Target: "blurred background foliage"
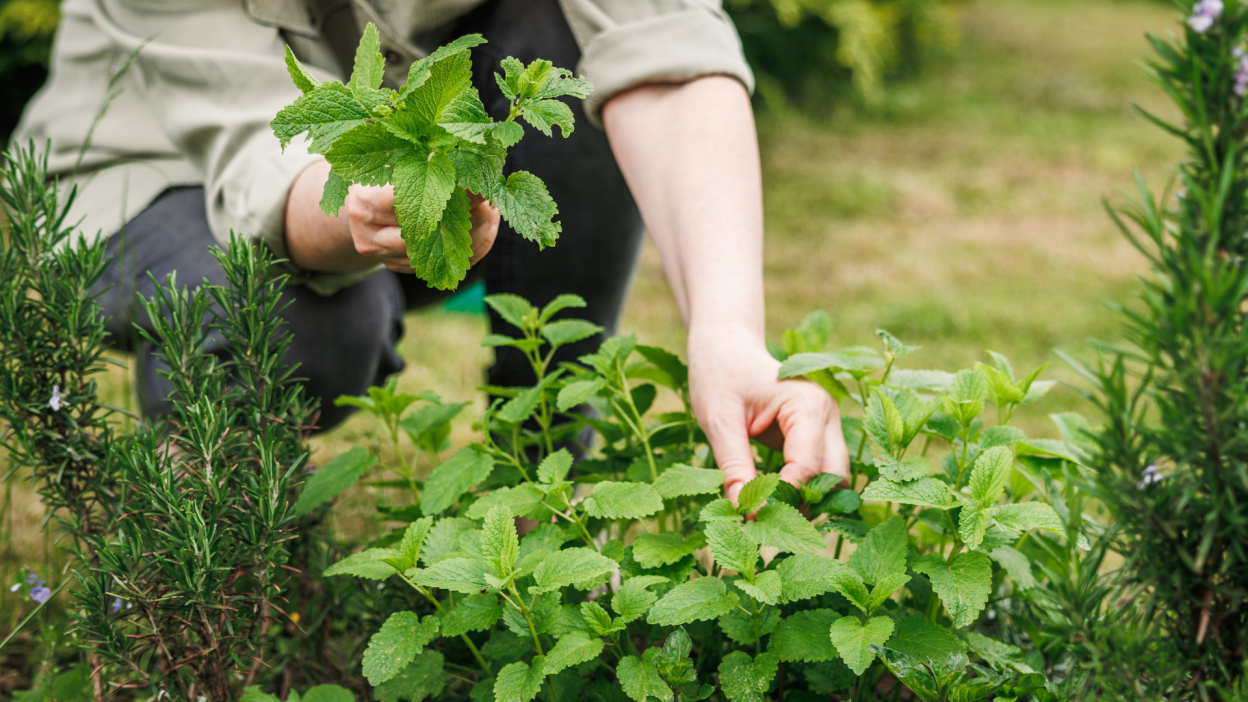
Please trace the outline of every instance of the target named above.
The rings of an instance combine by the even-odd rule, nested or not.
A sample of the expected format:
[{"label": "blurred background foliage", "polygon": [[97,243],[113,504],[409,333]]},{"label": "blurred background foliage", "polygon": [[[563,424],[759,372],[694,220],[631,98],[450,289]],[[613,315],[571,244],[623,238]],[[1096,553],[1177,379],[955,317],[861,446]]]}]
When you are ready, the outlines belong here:
[{"label": "blurred background foliage", "polygon": [[0,0],[0,135],[5,143],[21,116],[22,109],[46,79],[52,41],[60,17],[59,0]]}]

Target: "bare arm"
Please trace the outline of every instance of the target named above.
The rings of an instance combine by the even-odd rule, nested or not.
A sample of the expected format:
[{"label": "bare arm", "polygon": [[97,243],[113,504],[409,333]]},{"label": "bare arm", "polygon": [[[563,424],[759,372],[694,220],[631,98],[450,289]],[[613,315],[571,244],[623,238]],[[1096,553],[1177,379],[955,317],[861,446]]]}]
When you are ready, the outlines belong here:
[{"label": "bare arm", "polygon": [[837,408],[824,391],[811,383],[776,380],[778,364],[766,351],[764,340],[765,313],[762,274],[762,212],[760,167],[752,112],[745,89],[734,79],[712,75],[679,85],[646,85],[618,95],[605,104],[603,115],[608,137],[659,253],[689,332],[690,385],[694,409],[726,475],[726,490],[731,497],[755,474],[749,438],[756,436],[784,449],[786,465],[781,475],[792,482],[804,482],[822,471],[848,476],[848,461]]}]

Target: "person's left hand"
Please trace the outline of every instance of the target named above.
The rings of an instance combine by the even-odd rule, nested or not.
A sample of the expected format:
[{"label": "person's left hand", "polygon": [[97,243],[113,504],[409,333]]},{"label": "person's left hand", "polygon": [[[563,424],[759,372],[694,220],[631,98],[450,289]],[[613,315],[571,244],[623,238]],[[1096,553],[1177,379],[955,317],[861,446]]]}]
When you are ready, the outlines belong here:
[{"label": "person's left hand", "polygon": [[750,439],[754,437],[785,456],[781,477],[797,486],[824,472],[848,478],[849,458],[841,428],[839,408],[827,392],[812,382],[801,380],[776,380],[780,364],[767,352],[763,340],[742,326],[726,324],[691,329],[688,342],[690,394],[694,412],[712,447],[718,465],[725,473],[725,494],[735,505],[740,488],[757,475]]}]

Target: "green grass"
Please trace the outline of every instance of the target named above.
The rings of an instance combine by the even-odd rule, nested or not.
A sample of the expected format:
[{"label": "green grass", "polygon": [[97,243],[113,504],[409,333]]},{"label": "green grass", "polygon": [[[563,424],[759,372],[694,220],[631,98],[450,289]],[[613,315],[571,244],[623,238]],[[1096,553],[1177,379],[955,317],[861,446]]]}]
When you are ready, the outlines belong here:
[{"label": "green grass", "polygon": [[[836,344],[875,343],[874,330],[881,326],[924,348],[907,366],[957,369],[985,359],[985,348],[1006,353],[1020,370],[1051,362],[1050,377],[1073,381],[1074,377],[1052,354],[1058,348],[1091,359],[1088,338],[1114,338],[1118,323],[1104,301],[1129,302],[1144,261],[1113,229],[1100,204],[1115,188],[1128,187],[1137,166],[1156,185],[1168,177],[1164,167],[1181,157],[1180,147],[1132,112],[1133,101],[1170,115],[1161,93],[1150,86],[1135,64],[1149,51],[1143,33],[1175,27],[1175,13],[1164,3],[1073,0],[980,0],[963,5],[963,41],[957,53],[892,91],[886,105],[872,114],[841,105],[819,115],[771,114],[759,116],[759,133],[766,176],[768,333],[775,337],[813,310],[825,309],[836,323]],[[408,391],[432,389],[451,400],[483,402],[478,388],[491,353],[477,345],[486,328],[480,316],[429,311],[410,315],[401,350],[408,363],[399,386]],[[646,246],[622,328],[648,342],[683,352],[684,330],[654,249]],[[10,563],[40,554],[42,513],[26,484],[16,488]],[[318,463],[355,444],[370,445],[388,462],[380,425],[360,415],[313,442]],[[339,504],[339,524],[348,535],[372,533],[374,488],[360,488]],[[1023,428],[1051,435],[1047,412],[1090,408],[1070,390],[1057,390],[1022,418]],[[473,438],[470,421],[460,420],[451,441],[459,446]]]}]

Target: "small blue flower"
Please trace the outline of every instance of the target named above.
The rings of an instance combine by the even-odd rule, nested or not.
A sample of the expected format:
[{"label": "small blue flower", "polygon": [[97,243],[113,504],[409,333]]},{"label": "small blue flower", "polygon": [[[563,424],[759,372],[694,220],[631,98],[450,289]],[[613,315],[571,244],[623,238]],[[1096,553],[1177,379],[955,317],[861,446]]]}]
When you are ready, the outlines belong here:
[{"label": "small blue flower", "polygon": [[60,411],[63,405],[61,393],[58,385],[54,385],[52,391],[52,395],[48,402],[48,406],[55,412]]},{"label": "small blue flower", "polygon": [[52,593],[50,589],[46,587],[36,587],[31,590],[30,595],[32,600],[41,604],[46,602],[51,597]]},{"label": "small blue flower", "polygon": [[1210,29],[1223,12],[1224,8],[1223,0],[1200,0],[1193,8],[1193,13],[1186,22],[1196,33],[1204,33]]},{"label": "small blue flower", "polygon": [[119,598],[115,598],[111,606],[111,610],[113,614],[117,613],[121,610],[122,604],[122,599],[118,597]]},{"label": "small blue flower", "polygon": [[26,581],[28,585],[32,585],[39,580],[39,576],[32,572],[28,572],[26,577]]}]

